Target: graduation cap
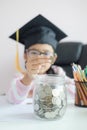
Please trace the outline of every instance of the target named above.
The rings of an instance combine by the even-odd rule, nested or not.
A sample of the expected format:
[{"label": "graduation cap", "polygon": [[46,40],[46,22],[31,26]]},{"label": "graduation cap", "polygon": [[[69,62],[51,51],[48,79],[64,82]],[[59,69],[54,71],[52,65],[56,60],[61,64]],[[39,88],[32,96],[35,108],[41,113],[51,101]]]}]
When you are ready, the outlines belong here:
[{"label": "graduation cap", "polygon": [[[59,41],[67,36],[67,35],[56,26],[47,19],[41,15],[38,15],[22,27],[19,30],[18,28],[19,32],[19,41],[17,42],[21,42],[20,43],[25,45],[25,49],[30,48],[28,47],[34,44],[39,43],[43,44],[43,43],[47,44],[45,43],[49,44],[55,49]],[[17,40],[16,33],[13,34],[9,37],[13,39],[16,40]]]},{"label": "graduation cap", "polygon": [[[26,50],[27,49],[31,46],[31,45],[39,43],[42,44],[46,44],[46,43],[52,46],[55,51],[58,44],[58,42],[67,36],[66,34],[51,22],[47,19],[41,15],[39,15],[37,16],[31,20],[17,31],[10,36],[10,38],[11,38],[24,45]],[[18,51],[18,46],[17,48],[17,53]],[[17,57],[16,59],[18,59]]]}]

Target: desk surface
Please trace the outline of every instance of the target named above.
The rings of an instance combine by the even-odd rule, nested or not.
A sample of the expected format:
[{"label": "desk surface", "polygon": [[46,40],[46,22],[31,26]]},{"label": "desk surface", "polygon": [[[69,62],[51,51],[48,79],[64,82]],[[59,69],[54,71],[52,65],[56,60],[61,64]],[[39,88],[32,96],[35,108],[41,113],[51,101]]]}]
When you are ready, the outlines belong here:
[{"label": "desk surface", "polygon": [[[73,105],[75,104],[71,103],[68,103],[66,112],[64,116],[63,117],[63,118],[53,121],[46,121],[40,120],[34,117],[33,111],[32,104],[27,104],[27,102],[31,102],[33,101],[29,99],[24,102],[24,103],[16,105],[9,104],[7,101],[5,96],[0,96],[0,122],[7,123],[8,127],[12,129],[18,128],[22,130],[23,128],[23,130],[29,128],[32,130],[41,130],[39,129],[46,130],[80,130],[84,129],[86,130],[87,128],[87,108],[77,107]],[[1,129],[1,124],[0,127]],[[6,124],[5,127],[6,129]]]}]

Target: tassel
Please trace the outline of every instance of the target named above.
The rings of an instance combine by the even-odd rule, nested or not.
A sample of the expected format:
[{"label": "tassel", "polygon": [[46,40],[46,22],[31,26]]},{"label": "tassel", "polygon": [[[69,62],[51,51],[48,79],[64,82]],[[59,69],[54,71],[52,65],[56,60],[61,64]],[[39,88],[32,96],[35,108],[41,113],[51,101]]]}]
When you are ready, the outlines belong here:
[{"label": "tassel", "polygon": [[18,48],[19,36],[19,30],[17,30],[16,35],[16,42],[17,40],[16,47],[16,51],[15,64],[16,70],[23,74],[25,73],[22,69],[19,62],[19,53]]}]

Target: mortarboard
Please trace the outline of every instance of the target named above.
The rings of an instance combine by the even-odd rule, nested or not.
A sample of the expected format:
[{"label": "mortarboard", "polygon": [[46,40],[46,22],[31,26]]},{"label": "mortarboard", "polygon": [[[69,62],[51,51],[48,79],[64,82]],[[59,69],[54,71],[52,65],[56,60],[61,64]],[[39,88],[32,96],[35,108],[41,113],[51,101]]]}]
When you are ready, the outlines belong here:
[{"label": "mortarboard", "polygon": [[[24,48],[27,49],[32,45],[38,43],[43,44],[45,43],[46,45],[46,43],[50,45],[54,48],[55,51],[58,44],[58,42],[67,36],[66,34],[51,22],[47,19],[41,15],[39,15],[37,16],[31,20],[17,31],[10,36],[11,39],[13,39],[22,44],[26,47]],[[20,72],[21,70],[19,63],[18,49],[18,45],[17,43],[16,59],[16,67]]]},{"label": "mortarboard", "polygon": [[[20,43],[25,45],[25,49],[26,49],[30,46],[37,43],[42,43],[40,44],[46,43],[52,45],[53,48],[56,49],[56,47],[59,41],[66,37],[67,35],[56,26],[47,19],[41,15],[38,15],[22,27],[19,30],[18,28],[19,32],[19,41]],[[16,37],[16,33],[13,34],[9,37],[13,39],[16,40],[17,40]]]}]

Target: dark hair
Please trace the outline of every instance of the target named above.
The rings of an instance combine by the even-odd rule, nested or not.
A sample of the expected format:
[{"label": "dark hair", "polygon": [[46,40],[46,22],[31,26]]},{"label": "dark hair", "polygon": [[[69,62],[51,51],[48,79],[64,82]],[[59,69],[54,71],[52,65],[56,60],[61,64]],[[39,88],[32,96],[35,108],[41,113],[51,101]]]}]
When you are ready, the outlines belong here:
[{"label": "dark hair", "polygon": [[[51,45],[50,45],[55,53],[56,53],[56,49]],[[26,50],[29,48],[24,47],[24,53],[26,53]],[[43,44],[44,44],[44,43],[43,42]],[[31,46],[32,46],[32,45],[31,44]]]}]

